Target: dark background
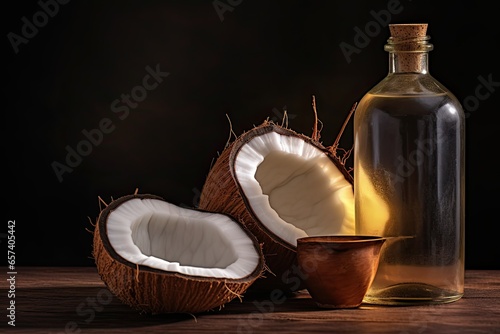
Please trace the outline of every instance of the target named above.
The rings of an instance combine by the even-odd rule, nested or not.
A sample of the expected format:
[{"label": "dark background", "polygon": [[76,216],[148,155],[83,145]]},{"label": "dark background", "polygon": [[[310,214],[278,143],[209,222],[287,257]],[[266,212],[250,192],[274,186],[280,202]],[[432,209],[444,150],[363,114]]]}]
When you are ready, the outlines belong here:
[{"label": "dark background", "polygon": [[[388,27],[383,27],[348,63],[339,46],[343,42],[354,45],[355,27],[364,30],[368,23],[375,20],[372,13],[386,10],[390,1],[232,1],[231,11],[226,11],[221,20],[211,1],[73,1],[60,8],[27,44],[20,44],[17,55],[7,37],[10,32],[20,35],[24,16],[33,23],[33,15],[42,9],[37,2],[7,2],[3,8],[5,72],[3,119],[3,176],[7,187],[4,191],[2,249],[6,249],[6,228],[8,219],[16,219],[16,265],[91,265],[92,235],[88,232],[99,213],[99,196],[106,201],[135,192],[157,194],[177,205],[195,206],[210,166],[229,138],[229,116],[235,133],[239,134],[266,119],[281,120],[284,108],[288,111],[290,128],[311,135],[313,120],[311,96],[316,95],[320,119],[323,123],[322,140],[325,145],[333,143],[350,108],[368,90],[386,75],[388,54],[382,49],[388,37]],[[429,23],[428,32],[435,47],[430,56],[430,72],[462,101],[471,101],[481,83],[478,77],[500,82],[498,43],[499,39],[498,16],[490,3],[473,2],[400,0],[401,13],[391,15],[391,23]],[[500,254],[496,234],[500,220],[497,212],[500,183],[496,165],[500,87],[493,87],[476,106],[467,105],[466,262],[467,269],[500,269]],[[115,127],[74,169],[59,181],[51,165],[55,161],[65,164],[67,146],[74,148],[85,138],[82,131],[96,129],[103,118],[109,118]],[[171,74],[122,120],[112,111],[111,103],[142,83],[146,66],[155,68],[158,63],[161,71]],[[352,144],[351,121],[342,137],[341,146],[349,149]]]}]

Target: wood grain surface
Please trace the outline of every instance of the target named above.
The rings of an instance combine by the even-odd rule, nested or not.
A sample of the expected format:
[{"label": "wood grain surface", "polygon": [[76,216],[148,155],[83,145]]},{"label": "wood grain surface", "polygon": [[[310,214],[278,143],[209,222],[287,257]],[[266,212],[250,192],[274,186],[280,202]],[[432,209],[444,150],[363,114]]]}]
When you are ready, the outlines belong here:
[{"label": "wood grain surface", "polygon": [[[9,287],[6,279],[0,280],[0,295],[2,314],[0,326],[1,333],[173,333],[345,333],[500,333],[500,270],[486,271],[466,270],[466,288],[464,297],[457,302],[440,305],[393,307],[369,305],[364,304],[355,309],[327,310],[318,308],[305,290],[290,296],[279,295],[271,296],[245,294],[240,302],[238,298],[220,309],[196,315],[186,314],[151,315],[141,314],[122,303],[106,289],[94,267],[26,267],[17,269],[15,289],[15,328],[8,325],[7,308],[11,299],[7,298]],[[4,275],[7,279],[7,268],[3,268]]]}]

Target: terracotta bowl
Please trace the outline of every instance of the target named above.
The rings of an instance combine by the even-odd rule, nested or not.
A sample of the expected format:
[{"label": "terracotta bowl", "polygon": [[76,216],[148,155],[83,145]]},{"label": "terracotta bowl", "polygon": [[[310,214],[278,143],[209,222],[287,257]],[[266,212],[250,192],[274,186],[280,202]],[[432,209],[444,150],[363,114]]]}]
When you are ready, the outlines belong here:
[{"label": "terracotta bowl", "polygon": [[297,252],[298,264],[304,278],[305,285],[312,298],[319,307],[326,308],[355,308],[361,305],[363,299],[375,276],[378,267],[381,248],[387,239],[377,236],[345,235],[338,236],[316,236],[300,238],[297,241]]}]

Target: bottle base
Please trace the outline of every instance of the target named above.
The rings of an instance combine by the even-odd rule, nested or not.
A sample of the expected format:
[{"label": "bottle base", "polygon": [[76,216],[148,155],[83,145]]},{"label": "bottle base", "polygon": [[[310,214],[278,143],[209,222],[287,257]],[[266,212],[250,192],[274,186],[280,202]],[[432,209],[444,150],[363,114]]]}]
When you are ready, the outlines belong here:
[{"label": "bottle base", "polygon": [[435,304],[439,304],[450,303],[459,300],[464,294],[460,292],[447,290],[427,284],[417,283],[401,283],[381,289],[369,291],[364,297],[363,302],[368,304],[389,305],[412,305]]}]

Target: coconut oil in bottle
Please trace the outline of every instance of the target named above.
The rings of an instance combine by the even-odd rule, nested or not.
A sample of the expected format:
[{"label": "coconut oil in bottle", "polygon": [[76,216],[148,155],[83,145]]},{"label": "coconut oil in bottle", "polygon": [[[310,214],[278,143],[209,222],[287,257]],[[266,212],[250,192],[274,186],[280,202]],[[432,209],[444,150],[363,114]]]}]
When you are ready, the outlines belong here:
[{"label": "coconut oil in bottle", "polygon": [[451,302],[462,298],[464,286],[464,195],[465,175],[464,112],[459,102],[453,94],[428,73],[428,54],[432,47],[426,34],[427,24],[390,24],[391,35],[385,48],[389,53],[389,74],[361,99],[354,116],[354,178],[356,234],[382,235],[388,238],[382,251],[378,271],[364,301],[370,303],[390,305]]}]

